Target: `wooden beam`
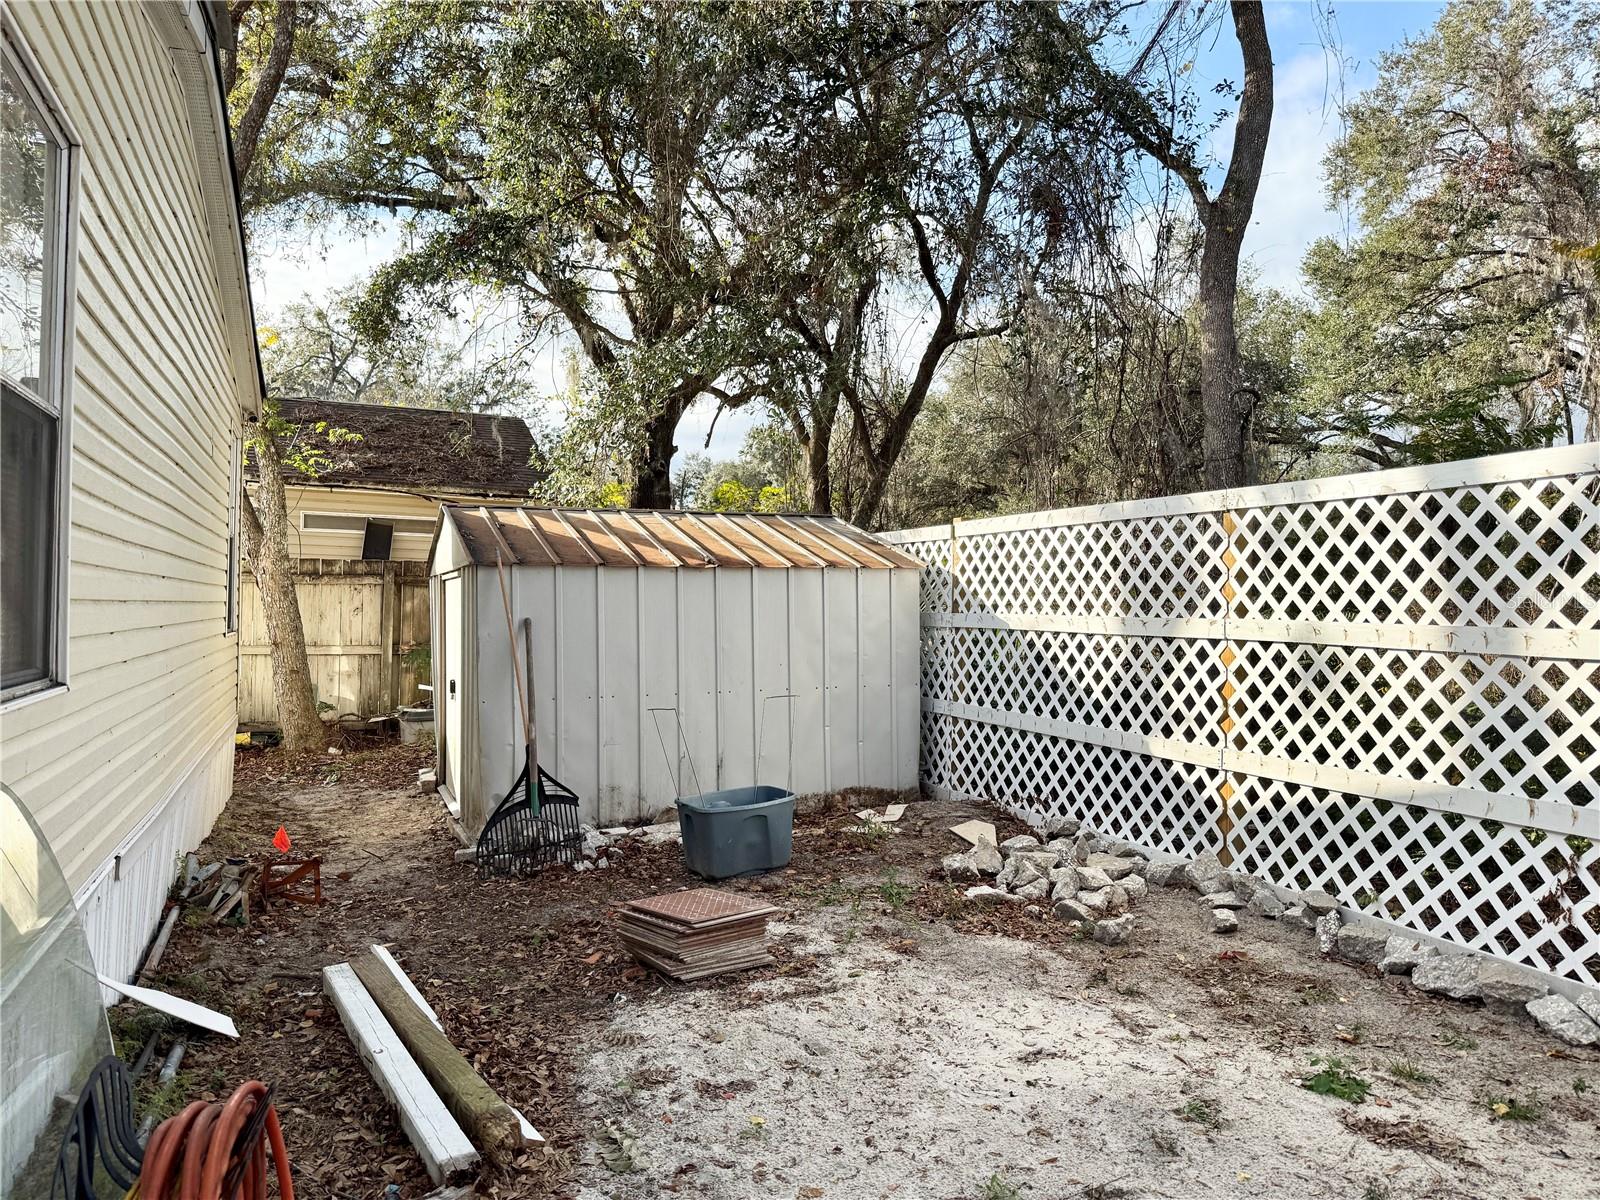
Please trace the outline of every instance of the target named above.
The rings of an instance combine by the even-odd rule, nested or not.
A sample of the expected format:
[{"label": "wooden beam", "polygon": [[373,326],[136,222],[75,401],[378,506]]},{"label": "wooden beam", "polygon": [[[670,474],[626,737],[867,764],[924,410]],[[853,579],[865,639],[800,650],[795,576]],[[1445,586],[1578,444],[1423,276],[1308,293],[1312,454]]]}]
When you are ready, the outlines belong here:
[{"label": "wooden beam", "polygon": [[[443,1032],[443,1027],[435,1011],[390,953],[386,947],[380,944],[371,944],[370,949],[374,957],[386,968],[423,1014],[436,1028]],[[519,1110],[512,1108],[520,1126],[524,1142],[529,1145],[541,1143],[545,1140]],[[475,854],[475,850],[468,850],[469,856]]]},{"label": "wooden beam", "polygon": [[472,1144],[347,962],[323,968],[323,988],[338,1012],[354,1046],[382,1093],[396,1109],[400,1122],[435,1185],[443,1185],[471,1170],[479,1158]]},{"label": "wooden beam", "polygon": [[391,972],[378,958],[369,952],[352,960],[351,967],[461,1126],[468,1132],[484,1158],[499,1166],[508,1166],[524,1144],[517,1115],[488,1085],[453,1044],[432,1024]]}]

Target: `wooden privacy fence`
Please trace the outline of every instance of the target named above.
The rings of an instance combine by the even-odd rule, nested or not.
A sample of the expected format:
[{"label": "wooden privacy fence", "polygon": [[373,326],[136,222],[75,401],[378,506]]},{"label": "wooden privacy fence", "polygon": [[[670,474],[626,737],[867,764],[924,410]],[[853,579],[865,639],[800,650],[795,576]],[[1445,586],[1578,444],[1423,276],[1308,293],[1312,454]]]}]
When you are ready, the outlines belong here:
[{"label": "wooden privacy fence", "polygon": [[[430,643],[428,588],[425,562],[301,558],[295,561],[295,579],[315,696],[326,720],[347,716],[367,717],[391,712],[422,697],[418,683],[428,681],[426,665],[420,674],[405,659],[404,648]],[[261,601],[252,579],[245,573],[240,615],[239,724],[276,727],[278,721],[273,693],[270,652]]]},{"label": "wooden privacy fence", "polygon": [[1600,982],[1600,447],[1590,444],[1429,467],[964,522],[884,535],[922,559],[922,775],[933,794],[990,800],[1031,818],[1069,814],[1145,848],[1186,856],[1211,848],[1232,866],[1295,889],[1326,888],[1351,909],[1417,934],[1542,970],[1560,984]]}]

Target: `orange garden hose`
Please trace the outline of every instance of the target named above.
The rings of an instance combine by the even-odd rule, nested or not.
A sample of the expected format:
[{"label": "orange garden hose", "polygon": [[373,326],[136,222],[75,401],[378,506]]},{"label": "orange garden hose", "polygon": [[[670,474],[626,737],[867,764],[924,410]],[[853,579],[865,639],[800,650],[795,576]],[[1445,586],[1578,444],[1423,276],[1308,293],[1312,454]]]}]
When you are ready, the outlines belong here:
[{"label": "orange garden hose", "polygon": [[[280,1200],[293,1200],[294,1195],[288,1155],[275,1109],[269,1102],[267,1086],[253,1079],[241,1085],[226,1102],[196,1101],[158,1126],[149,1140],[136,1190],[140,1200],[262,1200],[268,1200],[266,1158],[269,1145],[276,1170]],[[254,1123],[255,1136],[242,1136],[265,1104],[264,1121]],[[238,1183],[226,1195],[223,1190],[231,1169]]]}]

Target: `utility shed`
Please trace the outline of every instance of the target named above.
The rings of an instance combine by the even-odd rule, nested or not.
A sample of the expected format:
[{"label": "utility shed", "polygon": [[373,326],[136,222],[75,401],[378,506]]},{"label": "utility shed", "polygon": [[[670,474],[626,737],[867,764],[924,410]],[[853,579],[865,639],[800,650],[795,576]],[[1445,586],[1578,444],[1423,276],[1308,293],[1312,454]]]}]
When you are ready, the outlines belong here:
[{"label": "utility shed", "polygon": [[909,789],[917,784],[920,709],[918,560],[834,517],[445,505],[430,558],[440,787],[465,836],[473,837],[522,769],[523,738],[517,674],[530,660],[538,764],[582,797],[584,819],[602,825],[648,819],[679,796],[759,783],[788,785],[799,795],[862,786]]}]

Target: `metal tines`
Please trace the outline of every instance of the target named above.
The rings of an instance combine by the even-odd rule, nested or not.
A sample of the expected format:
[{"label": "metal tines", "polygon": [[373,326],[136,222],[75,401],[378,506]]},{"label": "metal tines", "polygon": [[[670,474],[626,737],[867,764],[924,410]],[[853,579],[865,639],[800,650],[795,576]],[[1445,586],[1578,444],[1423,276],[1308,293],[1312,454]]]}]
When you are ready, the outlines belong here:
[{"label": "metal tines", "polygon": [[551,863],[575,864],[581,856],[582,837],[579,822],[579,801],[577,795],[540,768],[536,768],[537,792],[529,783],[529,771],[526,763],[521,774],[486,822],[477,842],[476,859],[479,878],[529,876]]}]

